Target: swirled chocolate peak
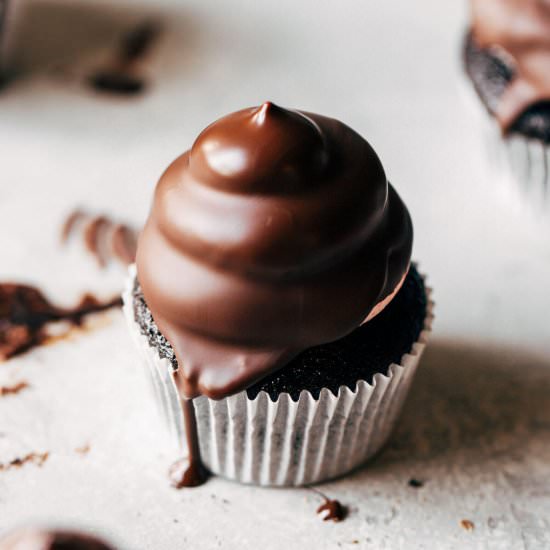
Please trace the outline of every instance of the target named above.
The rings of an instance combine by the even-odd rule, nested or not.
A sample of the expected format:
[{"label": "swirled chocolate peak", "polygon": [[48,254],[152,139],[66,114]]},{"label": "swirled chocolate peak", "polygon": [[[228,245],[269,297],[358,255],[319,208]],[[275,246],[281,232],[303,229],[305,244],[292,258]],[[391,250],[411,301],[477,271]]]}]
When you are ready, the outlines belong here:
[{"label": "swirled chocolate peak", "polygon": [[137,261],[138,277],[146,300],[158,326],[174,348],[178,361],[183,392],[188,398],[203,394],[218,399],[243,389],[285,363],[306,348],[338,339],[358,327],[380,303],[387,303],[409,268],[413,230],[407,209],[387,180],[378,156],[363,138],[339,121],[319,115],[283,109],[269,102],[225,116],[202,131],[192,147],[169,166],[157,185],[152,209],[138,244]]}]

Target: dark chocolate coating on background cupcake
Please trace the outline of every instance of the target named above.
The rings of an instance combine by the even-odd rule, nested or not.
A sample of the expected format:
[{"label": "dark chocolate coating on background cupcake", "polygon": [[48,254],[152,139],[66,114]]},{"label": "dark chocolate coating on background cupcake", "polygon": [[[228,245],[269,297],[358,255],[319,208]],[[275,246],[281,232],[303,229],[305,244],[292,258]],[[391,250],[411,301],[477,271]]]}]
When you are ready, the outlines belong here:
[{"label": "dark chocolate coating on background cupcake", "polygon": [[89,535],[77,532],[69,531],[65,531],[33,529],[34,530],[23,530],[12,533],[0,541],[0,550],[114,550],[114,549],[98,539]]},{"label": "dark chocolate coating on background cupcake", "polygon": [[313,114],[289,111],[267,103],[258,108],[245,109],[216,121],[199,136],[191,150],[179,157],[163,175],[157,187],[152,211],[139,240],[137,258],[138,278],[146,302],[158,326],[174,350],[182,375],[184,393],[188,398],[202,394],[219,399],[246,388],[287,363],[305,349],[342,338],[362,324],[374,308],[397,290],[409,268],[412,243],[412,225],[406,208],[387,180],[377,155],[363,138],[339,121]]},{"label": "dark chocolate coating on background cupcake", "polygon": [[500,125],[504,133],[521,135],[538,140],[546,144],[550,143],[550,3],[533,0],[472,0],[472,28],[466,39],[464,50],[465,68],[481,100]]}]

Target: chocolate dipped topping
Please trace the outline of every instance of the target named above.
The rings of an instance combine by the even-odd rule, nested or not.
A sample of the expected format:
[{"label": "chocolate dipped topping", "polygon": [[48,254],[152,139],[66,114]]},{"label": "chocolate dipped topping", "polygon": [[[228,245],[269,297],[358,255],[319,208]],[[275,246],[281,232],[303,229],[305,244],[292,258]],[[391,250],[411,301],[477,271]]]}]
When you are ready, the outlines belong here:
[{"label": "chocolate dipped topping", "polygon": [[412,225],[407,209],[387,179],[376,153],[362,137],[339,121],[319,115],[283,109],[269,102],[225,116],[202,131],[192,147],[169,166],[157,185],[152,210],[138,243],[137,260],[138,278],[146,300],[158,326],[174,348],[179,364],[178,385],[185,398],[203,394],[216,399],[240,391],[284,364],[304,349],[341,338],[363,323],[375,306],[390,296],[400,284],[409,267],[412,244]]},{"label": "chocolate dipped topping", "polygon": [[515,121],[528,109],[537,103],[550,102],[550,2],[546,0],[471,0],[472,16],[472,38],[477,47],[488,51],[504,65],[511,76],[498,101],[489,107],[504,131],[508,131]]}]

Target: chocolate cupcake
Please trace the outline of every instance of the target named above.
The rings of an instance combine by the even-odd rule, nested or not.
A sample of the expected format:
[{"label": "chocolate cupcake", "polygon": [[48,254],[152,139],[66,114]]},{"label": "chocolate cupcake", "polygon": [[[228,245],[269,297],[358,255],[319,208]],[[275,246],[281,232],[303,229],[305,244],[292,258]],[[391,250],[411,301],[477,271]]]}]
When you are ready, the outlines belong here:
[{"label": "chocolate cupcake", "polygon": [[465,69],[489,117],[490,141],[497,146],[497,159],[505,161],[505,168],[524,189],[539,209],[547,211],[550,204],[550,195],[548,189],[550,182],[550,3],[536,0],[471,0],[472,15],[471,28],[465,40],[464,53]]},{"label": "chocolate cupcake", "polygon": [[171,164],[157,184],[152,211],[139,240],[136,265],[132,270],[124,298],[126,318],[152,372],[154,385],[169,425],[180,442],[187,440],[190,457],[181,485],[200,484],[205,469],[239,481],[267,485],[302,485],[339,476],[361,464],[381,448],[393,426],[423,350],[431,319],[431,304],[422,278],[411,263],[412,226],[408,211],[387,178],[376,154],[366,141],[342,122],[315,114],[286,110],[269,103],[225,116],[204,130],[190,149]]}]

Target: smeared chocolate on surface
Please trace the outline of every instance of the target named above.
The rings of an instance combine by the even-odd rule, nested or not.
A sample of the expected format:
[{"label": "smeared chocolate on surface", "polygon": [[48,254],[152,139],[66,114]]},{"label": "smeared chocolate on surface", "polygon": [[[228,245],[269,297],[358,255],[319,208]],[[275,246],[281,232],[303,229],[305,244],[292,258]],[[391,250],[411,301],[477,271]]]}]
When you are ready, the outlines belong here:
[{"label": "smeared chocolate on surface", "polygon": [[105,215],[94,216],[81,209],[76,209],[68,215],[62,226],[61,233],[61,242],[66,244],[73,234],[81,232],[84,244],[88,252],[93,255],[100,267],[105,267],[113,257],[125,265],[131,264],[135,259],[137,240],[137,232],[128,225],[116,222]]},{"label": "smeared chocolate on surface", "polygon": [[48,452],[41,453],[33,452],[21,457],[16,458],[6,463],[0,463],[0,471],[7,471],[13,469],[19,468],[27,464],[31,463],[36,465],[40,467],[48,460],[49,456]]},{"label": "smeared chocolate on surface", "polygon": [[37,287],[16,283],[0,283],[0,360],[5,360],[43,343],[48,339],[46,325],[51,322],[64,321],[76,326],[81,324],[84,317],[90,314],[121,306],[122,302],[120,297],[116,297],[110,300],[102,301],[90,294],[86,294],[74,308],[63,308],[53,305]]}]

